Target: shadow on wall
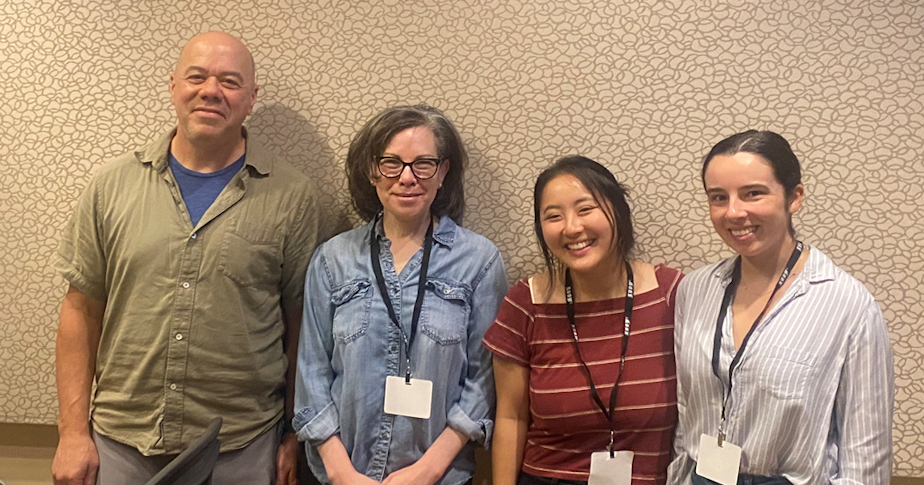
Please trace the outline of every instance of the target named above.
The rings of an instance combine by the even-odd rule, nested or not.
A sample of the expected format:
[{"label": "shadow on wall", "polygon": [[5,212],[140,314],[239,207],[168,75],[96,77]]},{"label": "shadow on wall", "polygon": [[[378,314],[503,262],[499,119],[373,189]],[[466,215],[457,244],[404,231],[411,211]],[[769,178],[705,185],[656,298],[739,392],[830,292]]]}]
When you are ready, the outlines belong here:
[{"label": "shadow on wall", "polygon": [[[542,260],[532,227],[533,196],[532,189],[538,172],[525,165],[520,167],[503,167],[498,160],[488,158],[481,147],[481,140],[468,138],[463,130],[462,134],[469,157],[469,164],[464,177],[466,202],[464,226],[488,238],[499,248],[505,263],[509,285],[517,280],[537,273],[542,269]],[[516,176],[527,180],[525,189],[519,187]],[[509,263],[514,260],[522,261],[522,265],[514,266]]]},{"label": "shadow on wall", "polygon": [[338,160],[326,137],[321,131],[299,112],[279,103],[274,103],[258,107],[251,116],[247,124],[249,133],[258,141],[311,178],[319,194],[318,199],[322,217],[322,222],[330,228],[336,228],[335,233],[348,229],[352,226],[346,215],[349,199],[343,165]]},{"label": "shadow on wall", "polygon": [[462,136],[468,155],[468,164],[464,177],[465,198],[466,206],[463,219],[467,228],[475,231],[496,242],[498,237],[510,227],[510,211],[503,208],[510,203],[515,203],[510,195],[502,190],[503,175],[495,165],[496,161],[489,160],[478,146],[477,140],[468,139],[463,131]]}]

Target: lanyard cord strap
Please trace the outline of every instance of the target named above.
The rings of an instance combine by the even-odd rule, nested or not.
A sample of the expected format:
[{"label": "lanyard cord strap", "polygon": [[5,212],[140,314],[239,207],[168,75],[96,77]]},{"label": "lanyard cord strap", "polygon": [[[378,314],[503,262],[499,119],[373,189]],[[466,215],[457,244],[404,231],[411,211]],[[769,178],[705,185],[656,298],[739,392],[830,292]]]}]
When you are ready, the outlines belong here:
[{"label": "lanyard cord strap", "polygon": [[423,254],[418,283],[417,294],[412,319],[410,334],[404,332],[397,317],[384,279],[380,261],[380,249],[378,237],[375,233],[375,223],[371,236],[371,260],[378,288],[387,309],[391,323],[401,332],[405,348],[406,366],[406,383],[410,385],[411,371],[410,349],[416,334],[424,297],[431,250],[433,242],[433,222],[431,218],[426,234],[423,249]]},{"label": "lanyard cord strap", "polygon": [[611,430],[611,437],[608,449],[612,458],[614,454],[613,445],[615,429],[615,423],[614,414],[619,383],[623,377],[628,345],[632,314],[634,303],[634,275],[630,264],[626,262],[626,273],[627,283],[624,312],[623,337],[621,343],[621,350],[619,372],[610,395],[608,410],[599,395],[590,370],[582,354],[576,327],[574,297],[570,271],[566,269],[565,274],[565,292],[567,316],[572,330],[577,357],[585,372],[589,384],[591,396],[609,422]]},{"label": "lanyard cord strap", "polygon": [[[733,380],[733,375],[757,326],[768,310],[771,302],[778,291],[785,283],[802,254],[804,245],[798,240],[768,300],[746,334],[731,363],[728,372],[728,379],[729,383],[727,392],[723,398],[719,436],[719,445],[724,441],[724,425],[726,418],[727,403],[731,395]],[[715,376],[721,380],[720,358],[723,334],[722,329],[730,305],[740,283],[741,275],[741,256],[736,258],[732,276],[732,280],[726,288],[716,324],[712,362],[713,372]]]}]

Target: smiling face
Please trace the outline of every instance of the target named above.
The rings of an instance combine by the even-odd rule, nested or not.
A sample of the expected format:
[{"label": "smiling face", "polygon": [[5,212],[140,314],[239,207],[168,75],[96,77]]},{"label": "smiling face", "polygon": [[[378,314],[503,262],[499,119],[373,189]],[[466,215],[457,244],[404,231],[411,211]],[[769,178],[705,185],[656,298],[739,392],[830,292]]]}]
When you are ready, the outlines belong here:
[{"label": "smiling face", "polygon": [[617,259],[615,246],[616,232],[607,215],[612,213],[612,208],[595,200],[594,196],[574,175],[563,174],[551,179],[542,191],[539,207],[542,236],[552,255],[575,275],[589,275],[601,271],[611,271]]},{"label": "smiling face", "polygon": [[258,89],[255,83],[253,61],[249,50],[236,38],[220,32],[210,32],[195,37],[187,43],[182,52],[175,71],[171,76],[171,102],[176,110],[178,122],[178,136],[185,141],[227,139],[240,136],[240,130],[244,120],[252,112]]},{"label": "smiling face", "polygon": [[788,251],[794,239],[789,231],[792,214],[800,209],[804,196],[804,190],[802,184],[796,185],[791,195],[787,197],[784,187],[777,179],[770,164],[760,156],[749,152],[739,152],[733,155],[717,155],[710,161],[704,175],[704,181],[709,204],[711,221],[716,231],[725,242],[742,257],[753,258],[779,258],[781,254]]},{"label": "smiling face", "polygon": [[[438,167],[436,175],[429,179],[421,180],[414,176],[410,168],[406,166],[397,178],[386,178],[379,173],[375,164],[371,164],[371,179],[383,208],[384,217],[400,224],[422,224],[429,216],[431,206],[449,168],[449,160],[443,160]],[[391,139],[381,156],[395,157],[409,163],[419,159],[432,158],[440,159],[437,147],[436,139],[432,130],[422,125],[401,131]]]}]

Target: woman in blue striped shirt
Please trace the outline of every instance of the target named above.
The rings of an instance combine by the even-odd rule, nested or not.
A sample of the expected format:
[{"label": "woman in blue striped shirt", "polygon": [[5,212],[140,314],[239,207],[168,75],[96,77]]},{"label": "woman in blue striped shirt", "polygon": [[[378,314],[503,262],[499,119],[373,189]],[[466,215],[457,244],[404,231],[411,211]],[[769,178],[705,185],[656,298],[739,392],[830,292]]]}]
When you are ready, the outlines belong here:
[{"label": "woman in blue striped shirt", "polygon": [[675,440],[675,457],[669,470],[668,484],[820,484],[837,483],[888,484],[890,476],[893,393],[892,356],[886,327],[879,307],[862,284],[835,266],[820,250],[798,241],[791,219],[805,198],[799,162],[785,139],[774,132],[753,130],[731,136],[717,144],[703,160],[702,177],[714,229],[738,256],[703,267],[687,276],[678,287],[675,321],[675,355],[677,360],[679,425]]}]

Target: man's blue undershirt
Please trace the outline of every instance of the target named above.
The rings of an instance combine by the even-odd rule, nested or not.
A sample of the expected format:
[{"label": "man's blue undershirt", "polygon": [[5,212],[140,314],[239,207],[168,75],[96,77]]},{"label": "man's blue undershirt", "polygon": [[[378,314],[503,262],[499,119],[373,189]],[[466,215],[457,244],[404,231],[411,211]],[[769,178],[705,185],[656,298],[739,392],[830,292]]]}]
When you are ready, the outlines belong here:
[{"label": "man's blue undershirt", "polygon": [[171,153],[169,157],[169,166],[179,187],[181,195],[185,203],[192,223],[195,228],[201,218],[236,173],[243,167],[245,160],[244,155],[230,165],[216,172],[208,173],[202,173],[191,170],[183,166]]}]

